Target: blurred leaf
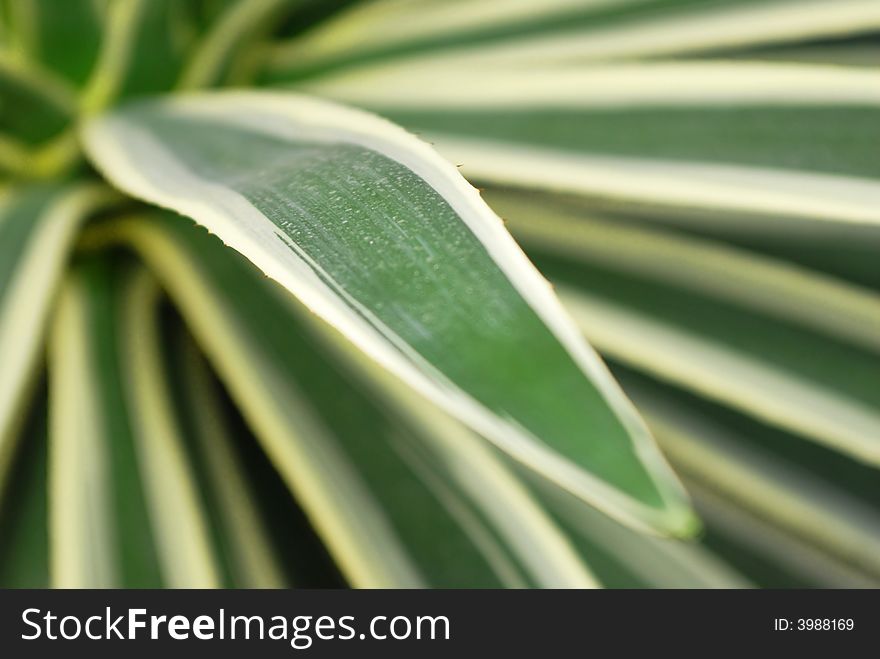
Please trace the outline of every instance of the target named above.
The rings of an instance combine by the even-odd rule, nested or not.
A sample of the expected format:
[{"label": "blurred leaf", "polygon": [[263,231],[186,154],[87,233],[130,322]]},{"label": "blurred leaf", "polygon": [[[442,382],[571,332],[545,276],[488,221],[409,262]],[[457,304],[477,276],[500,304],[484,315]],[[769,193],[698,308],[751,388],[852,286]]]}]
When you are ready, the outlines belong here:
[{"label": "blurred leaf", "polygon": [[9,481],[4,484],[0,509],[0,588],[47,588],[49,584],[47,477],[47,440],[45,391],[41,392],[30,413],[27,425],[23,428],[15,461],[15,468]]},{"label": "blurred leaf", "polygon": [[238,0],[230,3],[211,25],[197,45],[193,54],[185,66],[177,86],[183,89],[195,89],[217,85],[226,77],[236,61],[236,55],[245,52],[246,48],[253,48],[255,40],[270,27],[274,21],[300,3],[295,0]]},{"label": "blurred leaf", "polygon": [[52,538],[52,582],[58,586],[99,587],[158,587],[162,582],[135,449],[129,414],[122,389],[121,358],[117,349],[119,292],[107,275],[112,271],[106,262],[94,260],[76,268],[64,284],[53,329],[50,350],[50,506]]},{"label": "blurred leaf", "polygon": [[115,0],[106,14],[106,28],[99,58],[84,90],[81,105],[86,112],[95,112],[120,99],[149,95],[170,90],[174,85],[196,37],[197,32],[188,11],[188,5],[178,0]]},{"label": "blurred leaf", "polygon": [[[880,169],[871,147],[879,141],[880,92],[872,105],[821,107],[799,106],[781,107],[744,105],[715,107],[709,105],[667,108],[635,107],[617,107],[609,109],[552,109],[538,108],[497,110],[401,112],[390,113],[396,121],[429,133],[461,135],[476,139],[531,147],[560,155],[589,153],[606,156],[637,158],[642,161],[654,159],[672,162],[729,163],[737,165],[874,178],[880,176]],[[872,74],[855,83],[865,90],[878,89],[880,77]],[[718,79],[726,79],[723,71],[717,71]],[[828,73],[840,82],[843,75]]]},{"label": "blurred leaf", "polygon": [[[560,290],[561,297],[589,340],[606,356],[713,399],[874,465],[880,465],[880,393],[875,387],[878,357],[789,326],[742,313],[692,296],[631,282],[628,290],[622,280],[614,281],[616,300],[567,287]],[[604,282],[591,285],[597,290],[613,281],[609,276]]]},{"label": "blurred leaf", "polygon": [[[441,492],[453,483],[471,501],[497,531],[501,541],[522,564],[523,571],[539,587],[592,587],[596,582],[570,544],[570,538],[560,530],[518,476],[486,446],[483,440],[409,388],[404,383],[373,363],[340,335],[321,322],[299,310],[308,327],[346,367],[348,372],[365,385],[379,405],[413,429],[420,439],[424,462],[420,466],[412,447],[401,454],[410,454],[410,462],[426,484],[438,494],[438,498],[449,500],[450,489],[444,497]],[[581,508],[589,508],[582,501],[573,497]]]},{"label": "blurred leaf", "polygon": [[0,491],[8,474],[9,464],[15,448],[16,433],[40,354],[46,324],[57,284],[60,279],[77,231],[88,215],[115,197],[107,188],[84,184],[66,187],[57,186],[24,188],[5,192],[0,197],[0,365]]},{"label": "blurred leaf", "polygon": [[100,44],[103,22],[99,3],[94,0],[65,0],[60,3],[56,0],[11,0],[9,14],[9,30],[15,35],[13,52],[35,63],[39,63],[76,86],[85,81],[96,59]]},{"label": "blurred leaf", "polygon": [[242,468],[242,457],[235,444],[222,402],[204,359],[198,352],[188,335],[178,330],[167,352],[169,372],[175,365],[181,377],[172,377],[178,386],[171,384],[181,421],[199,488],[204,495],[206,511],[212,522],[215,540],[224,554],[233,583],[238,587],[255,588],[280,588],[286,585],[285,571],[272,540],[246,469]]},{"label": "blurred leaf", "polygon": [[610,0],[595,2],[552,0],[539,3],[507,0],[488,3],[385,0],[357,6],[318,29],[276,47],[268,59],[266,78],[274,82],[294,80],[310,76],[332,74],[338,70],[366,70],[392,67],[477,70],[487,75],[499,67],[519,69],[551,63],[578,64],[612,60],[691,55],[726,51],[867,32],[880,28],[880,13],[872,0],[839,0],[831,5],[823,0],[780,0],[757,2],[749,0]]},{"label": "blurred leaf", "polygon": [[674,464],[690,480],[696,481],[725,500],[749,511],[780,529],[800,538],[804,543],[834,556],[837,560],[865,573],[861,581],[880,578],[880,516],[864,502],[850,495],[845,488],[780,459],[759,447],[751,446],[718,421],[688,409],[662,393],[661,386],[648,387],[624,378],[623,382]]},{"label": "blurred leaf", "polygon": [[16,64],[0,51],[0,173],[18,178],[36,178],[57,175],[76,157],[76,137],[68,125],[76,109],[73,94],[64,84],[30,65]]},{"label": "blurred leaf", "polygon": [[540,251],[634,275],[712,296],[740,306],[817,330],[872,351],[880,351],[880,296],[873,290],[748,250],[735,248],[724,243],[638,225],[623,218],[583,210],[563,199],[511,190],[487,189],[482,196],[504,220],[517,239]]},{"label": "blurred leaf", "polygon": [[93,121],[84,132],[88,150],[95,164],[127,192],[188,214],[219,235],[385,367],[519,459],[593,503],[631,523],[671,533],[688,533],[694,525],[682,492],[642,424],[601,363],[579,336],[545,283],[472,188],[432,150],[387,122],[366,114],[303,97],[253,93],[211,94],[171,104],[142,104]]},{"label": "blurred leaf", "polygon": [[880,55],[880,46],[878,42],[876,29],[868,27],[864,33],[857,32],[824,38],[818,36],[801,42],[761,45],[752,48],[730,52],[718,51],[708,54],[714,58],[728,58],[747,59],[757,61],[809,63],[818,64],[830,64],[849,67],[875,67]]},{"label": "blurred leaf", "polygon": [[0,58],[0,134],[13,138],[30,147],[37,146],[58,135],[66,126],[74,109],[74,101],[68,90],[47,78]]},{"label": "blurred leaf", "polygon": [[688,481],[689,490],[693,493],[701,514],[706,517],[712,547],[720,556],[731,559],[731,563],[747,566],[748,571],[759,576],[764,587],[778,587],[865,588],[876,587],[877,581],[843,561],[818,549],[763,518],[737,506],[698,482]]},{"label": "blurred leaf", "polygon": [[880,185],[871,146],[879,140],[878,126],[880,77],[873,71],[816,66],[702,62],[613,65],[579,70],[537,69],[524,77],[512,71],[497,72],[488,83],[475,73],[453,73],[423,72],[414,77],[377,76],[310,85],[309,90],[368,105],[429,139],[472,180],[618,200],[659,207],[752,213],[770,227],[783,215],[824,222],[877,225]]},{"label": "blurred leaf", "polygon": [[603,584],[610,588],[745,588],[751,586],[750,581],[697,541],[662,538],[634,531],[581,502],[556,486],[526,473],[520,469],[537,497],[552,513],[575,547],[588,561]]},{"label": "blurred leaf", "polygon": [[[156,465],[148,463],[153,441],[155,453],[175,437],[156,427],[163,419],[149,419],[154,436],[143,435],[131,381],[132,344],[142,342],[150,327],[140,327],[130,336],[126,306],[144,301],[134,295],[132,274],[112,267],[106,260],[93,257],[74,270],[65,282],[53,329],[50,353],[50,499],[52,567],[52,584],[63,587],[157,587],[164,584],[207,584],[199,578],[210,565],[186,565],[192,550],[189,540],[195,535],[198,543],[199,526],[180,530],[177,548],[162,527],[162,513],[185,524],[191,519],[185,496],[171,509],[161,509],[162,492],[180,494],[182,474],[169,469],[160,484],[155,479]],[[175,564],[193,568],[192,580],[174,571]],[[156,389],[141,390],[141,397],[157,396]]]}]

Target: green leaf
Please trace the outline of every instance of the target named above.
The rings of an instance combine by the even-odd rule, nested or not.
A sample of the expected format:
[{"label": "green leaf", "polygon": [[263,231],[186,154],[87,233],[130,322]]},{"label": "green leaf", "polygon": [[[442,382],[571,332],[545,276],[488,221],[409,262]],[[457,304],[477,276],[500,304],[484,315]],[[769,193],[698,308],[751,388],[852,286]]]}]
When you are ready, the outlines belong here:
[{"label": "green leaf", "polygon": [[47,475],[47,440],[45,391],[41,391],[30,413],[27,425],[23,428],[15,461],[15,468],[9,482],[4,484],[5,491],[0,511],[0,588],[45,588],[49,586]]},{"label": "green leaf", "polygon": [[715,57],[746,59],[761,61],[824,64],[851,67],[874,67],[880,56],[880,48],[874,35],[874,33],[844,35],[830,39],[809,39],[802,43],[793,43],[761,46],[731,53],[722,52],[712,53]]},{"label": "green leaf", "polygon": [[[309,326],[330,349],[333,355],[345,363],[352,375],[366,385],[380,404],[413,428],[420,438],[426,461],[420,466],[417,461],[411,464],[430,487],[447,489],[451,485],[460,490],[462,496],[472,501],[498,533],[502,541],[521,562],[525,575],[533,580],[533,584],[543,587],[589,587],[595,585],[594,579],[570,545],[570,538],[561,532],[519,477],[485,446],[483,440],[414,392],[402,382],[371,362],[349,342],[310,315],[302,315]],[[590,507],[573,497],[582,509]]]},{"label": "green leaf", "polygon": [[758,215],[771,228],[781,215],[825,222],[878,225],[879,171],[870,149],[879,137],[876,118],[880,112],[880,79],[874,71],[807,65],[687,62],[606,65],[581,69],[533,69],[527,77],[511,70],[496,71],[488,81],[474,72],[412,72],[406,75],[384,74],[311,84],[310,91],[365,105],[426,136],[450,161],[462,164],[464,173],[474,181],[539,189],[674,209],[725,211]]},{"label": "green leaf", "polygon": [[880,465],[880,397],[875,386],[879,357],[790,325],[749,314],[710,298],[609,273],[585,267],[580,275],[568,277],[590,291],[560,285],[560,295],[587,337],[607,357],[725,404],[873,465]]},{"label": "green leaf", "polygon": [[602,2],[579,2],[575,0],[552,0],[539,3],[512,0],[487,3],[443,3],[388,0],[355,7],[321,27],[273,48],[268,58],[266,79],[275,82],[353,71],[357,74],[388,68],[478,71],[487,77],[501,66],[520,70],[537,65],[687,56],[723,51],[728,53],[750,48],[872,32],[880,25],[880,14],[872,0],[839,0],[832,5],[822,0],[786,1],[718,0],[708,3],[697,0],[614,0]]},{"label": "green leaf", "polygon": [[505,221],[512,234],[529,248],[657,281],[690,290],[807,327],[873,351],[880,351],[880,296],[875,291],[820,272],[724,243],[645,226],[633,218],[583,209],[563,198],[523,191],[491,189],[483,190],[483,197]]},{"label": "green leaf", "polygon": [[[461,135],[480,140],[513,143],[546,151],[574,155],[586,153],[615,157],[661,160],[671,162],[728,163],[765,169],[794,170],[866,178],[879,178],[880,168],[871,148],[880,138],[878,105],[796,106],[792,97],[790,106],[757,106],[747,105],[716,107],[706,105],[665,108],[644,106],[603,109],[561,109],[537,108],[500,110],[393,112],[389,115],[400,123],[434,134]],[[860,83],[874,87],[880,83],[880,76],[871,76]]]},{"label": "green leaf", "polygon": [[455,586],[592,585],[590,574],[552,524],[475,437],[424,402],[399,399],[415,395],[388,383],[386,375],[349,346],[340,354],[339,339],[328,340],[326,328],[308,315],[286,292],[261,276],[250,264],[178,218],[158,217],[115,223],[99,232],[131,242],[161,277],[272,461],[306,512],[347,578],[354,586]]},{"label": "green leaf", "polygon": [[463,164],[464,173],[476,181],[557,191],[582,196],[593,204],[610,200],[656,209],[704,213],[703,224],[723,223],[717,212],[737,215],[725,224],[743,225],[742,214],[754,214],[749,226],[782,232],[792,224],[785,217],[806,218],[815,223],[877,223],[878,183],[869,145],[876,141],[877,73],[837,67],[739,62],[661,62],[593,65],[569,68],[533,68],[524,76],[518,69],[502,68],[488,76],[478,71],[455,69],[391,69],[315,81],[305,87],[317,93],[369,106],[427,136],[451,161]]},{"label": "green leaf", "polygon": [[[129,345],[137,339],[124,335],[124,297],[132,292],[131,274],[112,267],[106,260],[93,257],[71,271],[63,286],[51,336],[49,360],[50,384],[50,492],[52,584],[63,587],[157,587],[164,584],[184,584],[167,573],[168,556],[162,556],[157,548],[158,530],[151,505],[156,497],[144,466],[125,371],[129,357],[119,340]],[[176,489],[176,474],[169,473],[161,488]],[[168,440],[166,436],[141,438],[145,442]],[[192,532],[183,532],[179,540],[183,544]],[[179,561],[186,559],[186,551],[180,551]]]},{"label": "green leaf", "polygon": [[683,493],[639,419],[602,364],[581,339],[550,290],[472,187],[430,148],[399,129],[371,115],[303,97],[260,93],[227,93],[134,106],[92,121],[83,137],[92,161],[116,184],[136,196],[190,215],[239,251],[380,364],[520,460],[598,506],[634,524],[684,534],[694,527]]},{"label": "green leaf", "polygon": [[[880,431],[879,400],[873,393],[871,372],[878,365],[877,329],[880,325],[880,298],[871,290],[743,250],[623,221],[592,217],[563,200],[513,191],[488,191],[488,199],[535,254],[552,254],[563,259],[555,264],[548,261],[545,271],[559,272],[560,294],[587,336],[606,355],[876,464]],[[584,269],[566,267],[565,262],[582,262]]]},{"label": "green leaf", "polygon": [[215,540],[223,553],[230,581],[237,587],[254,588],[280,588],[286,586],[285,570],[254,491],[254,483],[250,482],[234,437],[216,385],[203,358],[187,333],[179,330],[174,337],[173,345],[167,352],[170,373],[175,364],[180,373],[175,399],[184,432],[184,439],[188,441],[192,465],[205,499],[207,513],[211,518]]},{"label": "green leaf", "polygon": [[58,135],[68,123],[74,110],[74,100],[66,89],[45,76],[36,75],[33,71],[0,58],[0,134],[13,137],[23,144],[31,147],[39,145]]},{"label": "green leaf", "polygon": [[716,420],[689,409],[663,393],[661,387],[652,387],[625,379],[626,391],[632,396],[675,466],[690,480],[696,481],[728,502],[733,503],[798,538],[806,545],[829,554],[837,560],[864,573],[864,579],[880,580],[880,518],[875,509],[846,492],[846,483],[836,484],[792,463],[781,460],[759,446],[752,446]]},{"label": "green leaf", "polygon": [[103,23],[98,4],[93,0],[65,0],[61,4],[54,0],[12,0],[9,14],[9,28],[13,38],[13,52],[33,62],[38,62],[75,85],[81,84],[87,77],[96,59],[101,39]]},{"label": "green leaf", "polygon": [[114,194],[106,188],[90,185],[66,187],[34,187],[5,192],[0,199],[0,361],[3,365],[0,375],[0,498],[15,445],[16,432],[38,362],[45,328],[56,289],[77,231],[89,214],[115,198]]},{"label": "green leaf", "polygon": [[173,0],[116,0],[106,14],[106,28],[99,58],[83,93],[80,106],[88,113],[95,112],[120,99],[148,95],[170,90],[174,86],[181,67],[196,36],[188,14],[189,8],[186,3]]},{"label": "green leaf", "polygon": [[[754,419],[695,395],[663,384],[618,364],[611,364],[623,387],[637,399],[672,455],[677,453],[685,480],[706,523],[703,543],[717,556],[740,569],[759,585],[765,587],[864,587],[875,582],[861,555],[863,542],[873,531],[880,486],[874,467]],[[728,477],[750,456],[763,462],[773,474],[773,488],[764,481],[765,472],[758,468],[755,475],[757,491],[762,491],[766,502],[739,491],[731,497]],[[821,499],[815,520],[811,514],[792,516],[785,513],[803,499],[812,500],[814,496]],[[849,528],[836,540],[823,534],[821,516],[830,512],[841,517],[830,528]],[[700,454],[681,447],[699,432]],[[854,533],[862,536],[856,547],[851,543]],[[707,453],[718,454],[718,461],[708,460]],[[794,501],[779,497],[790,491]],[[825,535],[818,543],[814,538]]]},{"label": "green leaf", "polygon": [[70,89],[60,81],[28,64],[22,64],[9,59],[5,53],[0,53],[0,172],[16,177],[33,178],[56,175],[75,159],[77,152],[76,134],[67,127],[76,110],[75,99]]},{"label": "green leaf", "polygon": [[112,267],[106,260],[94,257],[74,269],[65,281],[53,329],[50,353],[50,522],[52,545],[52,583],[59,587],[168,586],[177,587],[213,587],[219,585],[216,550],[211,542],[203,509],[181,437],[180,425],[171,404],[160,352],[157,309],[158,288],[145,272]]},{"label": "green leaf", "polygon": [[587,560],[601,582],[608,588],[744,588],[752,586],[748,580],[706,547],[694,541],[663,538],[637,532],[577,500],[570,494],[551,484],[532,477],[527,479],[535,495],[552,513],[575,547]]},{"label": "green leaf", "polygon": [[163,367],[158,311],[159,289],[154,279],[143,270],[133,275],[124,292],[119,331],[123,347],[123,384],[130,413],[137,454],[164,579],[174,587],[218,587],[222,582],[216,547],[212,541],[202,496],[198,489],[193,467],[185,451],[182,426],[171,401],[167,373]]},{"label": "green leaf", "polygon": [[185,67],[178,84],[181,89],[195,89],[215,85],[222,81],[248,46],[252,48],[257,38],[293,4],[288,0],[237,0],[229,4],[201,39]]}]

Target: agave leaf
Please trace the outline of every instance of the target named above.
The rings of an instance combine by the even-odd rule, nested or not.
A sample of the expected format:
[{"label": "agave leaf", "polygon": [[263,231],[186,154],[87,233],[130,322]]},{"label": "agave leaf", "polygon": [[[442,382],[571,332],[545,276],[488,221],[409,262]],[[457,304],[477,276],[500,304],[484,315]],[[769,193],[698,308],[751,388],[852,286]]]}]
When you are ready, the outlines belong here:
[{"label": "agave leaf", "polygon": [[[52,582],[55,587],[111,587],[117,580],[112,545],[110,479],[118,474],[110,472],[106,446],[111,440],[101,426],[102,415],[92,372],[96,359],[89,354],[89,340],[98,334],[90,317],[87,274],[80,272],[72,275],[62,288],[51,340],[49,487],[50,491],[50,532],[52,539],[51,564]],[[100,286],[93,275],[91,284]]]},{"label": "agave leaf", "polygon": [[[514,134],[509,123],[525,130],[523,142],[567,147],[576,151],[598,144],[611,152],[631,153],[635,135],[608,133],[593,128],[592,121],[602,122],[602,127],[639,125],[647,112],[671,120],[671,126],[655,126],[643,135],[646,156],[663,143],[663,136],[681,132],[684,121],[695,113],[708,113],[697,122],[688,144],[666,143],[667,149],[699,149],[710,139],[740,147],[730,134],[709,135],[706,124],[726,127],[731,122],[712,115],[733,104],[747,123],[737,130],[759,130],[762,122],[749,114],[767,108],[769,122],[773,111],[789,113],[801,106],[828,112],[837,109],[876,107],[880,94],[876,89],[878,73],[865,68],[722,59],[695,61],[608,62],[574,67],[547,66],[528,69],[500,68],[488,76],[480,71],[452,69],[388,68],[305,81],[297,87],[350,103],[397,112],[413,112],[416,119],[437,124],[436,131],[463,132],[467,135],[509,138]],[[492,113],[501,121],[486,132],[485,113]],[[791,138],[784,133],[772,136],[777,146]],[[561,124],[540,129],[541,121],[551,119]],[[465,118],[473,114],[479,124],[473,127],[466,125]],[[587,114],[589,121],[578,122],[578,114]],[[822,137],[827,140],[835,133],[828,131]],[[560,139],[567,133],[573,142]],[[777,159],[791,156],[782,152]],[[788,130],[804,130],[800,125]]]},{"label": "agave leaf", "polygon": [[702,298],[652,287],[648,291],[635,284],[627,290],[622,286],[617,300],[560,286],[560,295],[588,338],[609,358],[710,398],[876,466],[880,463],[880,402],[876,386],[877,356],[780,324],[730,310],[720,303],[702,302]]},{"label": "agave leaf", "polygon": [[157,289],[145,275],[112,268],[105,260],[93,258],[72,271],[64,285],[53,329],[50,356],[50,518],[53,585],[64,587],[156,586],[161,585],[211,587],[219,582],[207,532],[160,372],[163,363],[157,358],[156,318],[151,316]]},{"label": "agave leaf", "polygon": [[[821,66],[702,62],[625,64],[577,70],[537,69],[526,75],[499,72],[487,83],[473,74],[457,75],[455,90],[448,88],[449,74],[421,74],[418,81],[401,76],[312,84],[311,90],[365,104],[427,137],[472,180],[678,208],[705,209],[812,218],[826,222],[866,223],[875,226],[880,222],[878,171],[870,146],[878,140],[878,76],[870,71]],[[436,91],[444,96],[443,109],[432,109]]]},{"label": "agave leaf", "polygon": [[[540,212],[528,213],[530,225],[535,226],[535,219],[545,215],[554,217],[553,224],[563,216],[585,222],[606,219],[622,229],[643,229],[655,234],[695,240],[707,247],[725,245],[725,249],[745,253],[780,264],[785,263],[846,285],[863,293],[880,289],[880,270],[876,266],[876,255],[880,246],[880,225],[832,221],[821,214],[807,216],[746,212],[717,208],[691,208],[641,203],[635,200],[597,196],[548,193],[536,190],[490,186],[486,191],[487,196],[512,223],[524,238],[522,223],[526,221],[524,210],[535,208],[540,199]],[[546,249],[531,241],[541,251],[563,253],[552,245],[548,236],[539,241],[547,244]],[[499,200],[499,196],[522,201],[522,208]],[[568,251],[568,258],[587,258],[586,254],[575,255],[576,245]],[[730,296],[713,290],[712,294],[734,301]],[[867,346],[866,341],[850,337],[846,339]],[[700,285],[691,281],[685,288],[697,289]],[[666,271],[660,279],[665,282],[672,280]],[[797,314],[802,317],[808,313],[802,309]],[[863,332],[872,333],[870,323]],[[584,232],[573,228],[574,235]],[[835,304],[826,300],[822,304]]]},{"label": "agave leaf", "polygon": [[121,309],[120,337],[123,343],[123,385],[130,411],[137,453],[164,578],[168,583],[177,587],[217,587],[222,580],[216,549],[212,544],[203,502],[197,489],[192,467],[185,452],[180,421],[174,413],[161,356],[158,310],[159,289],[156,282],[143,271],[139,271],[127,283],[128,289],[123,293],[124,305]]},{"label": "agave leaf", "polygon": [[47,419],[45,394],[42,390],[31,411],[27,424],[23,429],[15,462],[15,470],[5,487],[6,491],[0,511],[0,588],[45,588],[49,586],[47,475]]},{"label": "agave leaf", "polygon": [[689,491],[693,492],[698,508],[707,521],[710,546],[721,556],[730,558],[731,562],[749,565],[749,570],[760,577],[762,585],[772,587],[869,588],[877,586],[877,580],[842,560],[807,543],[762,517],[729,501],[723,496],[698,481],[687,480]]},{"label": "agave leaf", "polygon": [[208,513],[213,518],[215,538],[224,553],[231,582],[238,587],[255,588],[280,588],[286,585],[285,569],[271,537],[254,491],[253,484],[249,482],[233,437],[216,387],[204,359],[187,333],[177,332],[174,349],[167,352],[182,371],[176,399],[187,439],[194,438],[193,467],[201,481]]},{"label": "agave leaf", "polygon": [[[465,585],[589,585],[589,573],[537,510],[469,434],[449,441],[468,442],[473,465],[488,466],[486,475],[474,475],[466,463],[451,471],[449,452],[425,434],[427,426],[385,411],[360,390],[328,351],[325,339],[313,338],[312,321],[304,321],[302,308],[294,309],[289,294],[261,277],[258,271],[216,241],[175,218],[124,221],[111,227],[111,235],[131,241],[163,280],[264,447],[350,582],[356,586]],[[554,565],[542,564],[540,547],[553,549]]]},{"label": "agave leaf", "polygon": [[354,8],[321,28],[276,47],[268,58],[266,79],[273,81],[289,80],[358,68],[362,70],[390,67],[478,70],[487,73],[498,67],[521,68],[550,63],[568,64],[611,60],[692,55],[744,49],[871,32],[880,24],[880,14],[872,0],[843,0],[830,4],[821,0],[756,2],[735,0],[707,3],[679,0],[576,2],[564,0],[536,3],[516,1],[482,3],[463,9],[460,3],[399,2],[392,0]]},{"label": "agave leaf", "polygon": [[[880,169],[869,148],[880,136],[877,124],[880,102],[880,92],[872,104],[837,107],[767,107],[739,105],[728,107],[697,106],[668,108],[556,109],[536,108],[455,112],[391,113],[396,121],[431,133],[461,135],[482,141],[533,147],[540,153],[556,153],[561,156],[587,154],[614,158],[675,163],[730,163],[731,167],[789,171],[866,179],[877,178]],[[860,84],[875,89],[880,85],[880,75],[867,74]]]},{"label": "agave leaf", "polygon": [[692,525],[683,494],[635,412],[561,309],[553,294],[473,188],[428,147],[396,127],[370,115],[304,97],[261,93],[231,93],[197,96],[175,102],[134,106],[89,122],[83,135],[90,157],[111,180],[131,194],[190,215],[244,255],[375,360],[511,454],[586,499],[637,525],[684,533]]},{"label": "agave leaf", "polygon": [[[301,77],[357,63],[369,62],[436,49],[441,50],[475,41],[487,41],[550,28],[564,21],[568,22],[582,14],[594,18],[597,7],[585,6],[582,0],[550,0],[540,3],[504,0],[487,3],[439,3],[421,0],[386,0],[377,2],[359,3],[337,14],[318,28],[274,46],[270,51],[267,64],[267,77]],[[629,3],[612,1],[592,4],[610,6]]]},{"label": "agave leaf", "polygon": [[829,64],[845,67],[875,67],[880,55],[880,49],[872,33],[862,34],[855,33],[828,40],[813,39],[800,43],[771,45],[730,53],[714,53],[720,57],[744,58],[759,61]]},{"label": "agave leaf", "polygon": [[105,33],[98,60],[84,90],[80,105],[87,113],[95,112],[120,99],[153,94],[171,89],[195,37],[195,31],[188,23],[186,4],[173,0],[116,0],[107,12]]},{"label": "agave leaf", "polygon": [[[870,554],[880,485],[874,467],[789,433],[685,391],[673,388],[628,368],[613,363],[613,371],[625,389],[637,400],[660,440],[680,462],[682,474],[706,523],[701,542],[718,558],[741,570],[762,587],[864,587],[876,582],[873,558],[862,553],[863,546]],[[737,485],[736,495],[729,490],[730,477],[753,458],[767,466]],[[802,498],[816,503],[816,515],[793,513]],[[825,513],[841,515],[824,533],[822,528]],[[756,496],[742,491],[747,482]]]},{"label": "agave leaf", "polygon": [[0,171],[19,177],[43,177],[57,173],[76,156],[76,135],[66,127],[75,110],[75,102],[72,92],[61,82],[28,64],[18,63],[8,58],[5,53],[0,53]]},{"label": "agave leaf", "polygon": [[[284,584],[277,562],[276,547],[271,547],[240,472],[228,473],[230,446],[222,444],[228,437],[217,409],[194,408],[211,402],[202,390],[175,391],[167,379],[168,360],[163,358],[156,302],[158,289],[147,276],[124,269],[110,269],[104,261],[94,259],[77,269],[62,298],[51,359],[55,403],[52,439],[54,456],[52,478],[55,565],[54,580],[58,585],[211,587],[219,585],[276,587]],[[226,477],[221,497],[232,504],[229,509],[218,509],[218,475]],[[202,478],[199,459],[207,462],[208,478]],[[193,444],[213,442],[194,455]],[[186,393],[184,400],[171,400],[174,393]],[[216,467],[225,460],[227,469],[218,474]],[[183,411],[194,413],[191,419],[184,418]],[[83,483],[82,474],[88,472],[92,476]],[[81,457],[90,458],[87,466],[82,465]],[[113,279],[119,282],[115,289],[108,283]]]},{"label": "agave leaf", "polygon": [[233,67],[236,58],[246,46],[251,46],[260,35],[285,10],[289,10],[292,3],[288,0],[237,0],[230,3],[201,38],[194,53],[188,60],[178,83],[178,87],[185,89],[194,89],[212,86],[220,83]]},{"label": "agave leaf", "polygon": [[462,170],[470,179],[480,182],[609,199],[675,210],[682,209],[758,215],[762,221],[784,217],[807,218],[826,223],[880,225],[877,202],[880,185],[873,179],[751,166],[586,154],[581,155],[508,143],[430,133],[425,134],[451,162],[465,163]]},{"label": "agave leaf", "polygon": [[855,571],[863,571],[865,580],[880,583],[877,558],[880,541],[878,518],[874,510],[817,479],[805,475],[763,454],[743,452],[722,434],[700,425],[677,420],[671,424],[659,414],[650,416],[652,430],[662,439],[662,444],[674,457],[676,466],[683,470],[690,482],[698,482],[728,502],[736,502],[740,507],[795,537],[815,550],[823,551]]},{"label": "agave leaf", "polygon": [[735,431],[707,415],[690,409],[662,392],[662,388],[623,378],[626,389],[634,398],[664,448],[679,470],[691,480],[697,481],[723,498],[753,513],[811,545],[832,555],[874,579],[880,578],[880,516],[863,501],[847,492],[848,483],[834,483],[802,466],[782,460],[768,451],[743,440]]},{"label": "agave leaf", "polygon": [[33,71],[24,66],[15,64],[4,57],[0,57],[0,134],[13,137],[28,146],[36,146],[58,135],[68,123],[75,108],[73,97],[66,88],[50,78]]},{"label": "agave leaf", "polygon": [[873,290],[774,258],[714,241],[627,223],[618,217],[586,212],[560,199],[515,191],[490,189],[483,192],[484,198],[503,218],[517,239],[541,252],[588,263],[695,291],[832,335],[873,351],[880,351],[880,297]]},{"label": "agave leaf", "polygon": [[119,294],[108,274],[118,275],[106,261],[94,259],[73,269],[62,288],[50,339],[50,523],[53,585],[68,587],[157,587],[163,583],[136,453],[129,411],[122,388],[121,359],[117,345]]},{"label": "agave leaf", "polygon": [[534,494],[554,516],[604,585],[610,588],[746,588],[753,584],[710,550],[694,541],[663,538],[637,532],[592,508],[545,480],[536,479],[525,474]]},{"label": "agave leaf", "polygon": [[11,50],[15,56],[40,64],[77,86],[86,79],[97,56],[103,22],[98,5],[94,0],[65,0],[62,4],[51,0],[13,0],[9,5],[8,27],[11,37]]},{"label": "agave leaf", "polygon": [[61,275],[76,233],[88,214],[117,197],[109,190],[100,186],[83,185],[68,187],[40,187],[26,188],[4,193],[0,201],[0,362],[3,366],[0,376],[0,498],[15,444],[16,432],[38,360],[46,323],[56,287]]}]

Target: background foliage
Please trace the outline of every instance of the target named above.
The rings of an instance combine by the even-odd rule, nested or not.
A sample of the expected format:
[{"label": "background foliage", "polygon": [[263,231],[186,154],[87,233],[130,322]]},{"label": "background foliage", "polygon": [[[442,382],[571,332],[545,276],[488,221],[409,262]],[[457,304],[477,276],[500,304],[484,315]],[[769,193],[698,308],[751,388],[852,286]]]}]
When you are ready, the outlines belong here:
[{"label": "background foliage", "polygon": [[[373,0],[0,0],[0,586],[872,587],[880,586],[880,239],[879,4],[874,0]],[[494,219],[493,210],[553,287],[565,313]],[[574,324],[611,370],[614,380],[572,329]],[[421,139],[357,109],[378,113]],[[452,166],[480,189],[481,202]]]}]

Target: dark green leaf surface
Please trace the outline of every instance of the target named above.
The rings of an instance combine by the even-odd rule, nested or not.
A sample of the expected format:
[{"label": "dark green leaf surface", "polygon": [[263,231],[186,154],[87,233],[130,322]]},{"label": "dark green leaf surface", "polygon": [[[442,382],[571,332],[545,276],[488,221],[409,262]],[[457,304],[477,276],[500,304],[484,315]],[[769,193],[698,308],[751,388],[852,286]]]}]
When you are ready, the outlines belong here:
[{"label": "dark green leaf surface", "polygon": [[19,70],[0,62],[0,135],[16,139],[23,144],[36,146],[59,134],[70,120],[72,108],[68,104],[68,99],[51,87],[47,87]]},{"label": "dark green leaf surface", "polygon": [[64,0],[60,3],[56,0],[12,0],[22,5],[20,10],[12,12],[12,18],[19,14],[23,20],[19,25],[13,20],[10,30],[22,33],[22,40],[30,59],[37,62],[76,85],[84,83],[92,69],[100,49],[103,24],[99,4],[93,0]]},{"label": "dark green leaf surface", "polygon": [[13,478],[7,483],[0,512],[0,588],[45,588],[49,586],[47,471],[46,451],[47,447],[46,406],[43,391],[40,397],[31,412],[29,422],[23,430],[18,453],[15,458],[15,470]]},{"label": "dark green leaf surface", "polygon": [[[573,489],[578,495],[633,518],[656,519],[649,524],[681,532],[691,524],[674,481],[648,435],[601,365],[578,339],[551,294],[493,216],[455,171],[415,139],[370,116],[299,97],[231,94],[214,97],[226,109],[205,114],[198,97],[180,106],[143,104],[91,123],[85,139],[93,159],[117,184],[149,200],[186,212],[219,234],[370,354],[514,455]],[[336,126],[336,115],[349,117],[349,126]]]}]

